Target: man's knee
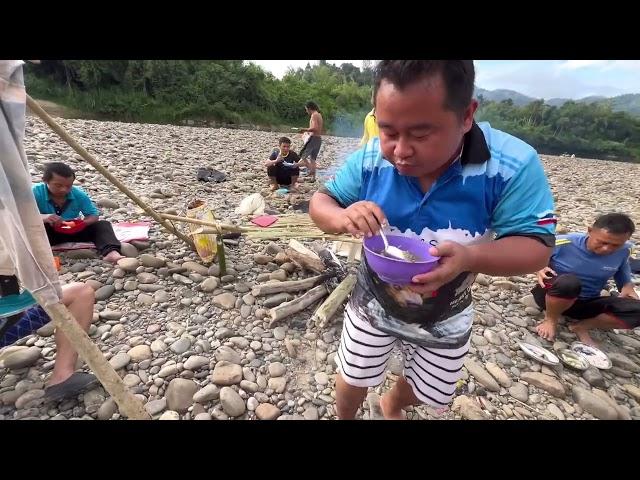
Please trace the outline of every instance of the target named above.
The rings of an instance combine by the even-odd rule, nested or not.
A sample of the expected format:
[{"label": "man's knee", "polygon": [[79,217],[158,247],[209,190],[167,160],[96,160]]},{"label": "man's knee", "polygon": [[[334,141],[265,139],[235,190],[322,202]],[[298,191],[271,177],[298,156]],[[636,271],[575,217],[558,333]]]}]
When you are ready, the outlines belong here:
[{"label": "man's knee", "polygon": [[554,278],[551,287],[547,290],[547,294],[554,297],[558,297],[568,299],[578,298],[581,291],[581,281],[575,274],[562,274]]},{"label": "man's knee", "polygon": [[94,289],[90,286],[86,284],[83,284],[80,288],[79,290],[78,297],[88,302],[95,303],[95,293]]},{"label": "man's knee", "polygon": [[630,298],[610,297],[611,305],[606,309],[606,313],[613,315],[623,326],[619,328],[630,329],[634,329],[640,326],[640,301]]},{"label": "man's knee", "polygon": [[81,301],[95,303],[95,292],[93,288],[87,284],[79,282],[74,282],[63,287],[63,296],[62,301],[67,305],[75,301]]},{"label": "man's knee", "polygon": [[110,222],[106,220],[98,220],[95,224],[98,229],[111,229],[113,228],[111,222]]},{"label": "man's knee", "polygon": [[95,235],[102,234],[106,231],[113,230],[113,228],[110,222],[106,220],[99,220],[94,223],[86,227],[84,231],[91,235]]}]

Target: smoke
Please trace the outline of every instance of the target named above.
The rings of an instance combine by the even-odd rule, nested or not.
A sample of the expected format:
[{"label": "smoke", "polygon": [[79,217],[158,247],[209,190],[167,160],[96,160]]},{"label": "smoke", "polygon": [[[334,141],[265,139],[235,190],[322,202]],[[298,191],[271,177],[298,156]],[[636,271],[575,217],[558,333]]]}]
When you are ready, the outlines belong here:
[{"label": "smoke", "polygon": [[330,131],[332,135],[341,137],[360,138],[363,134],[363,125],[364,119],[368,111],[363,111],[352,113],[340,111],[335,114],[335,115],[330,127]]}]

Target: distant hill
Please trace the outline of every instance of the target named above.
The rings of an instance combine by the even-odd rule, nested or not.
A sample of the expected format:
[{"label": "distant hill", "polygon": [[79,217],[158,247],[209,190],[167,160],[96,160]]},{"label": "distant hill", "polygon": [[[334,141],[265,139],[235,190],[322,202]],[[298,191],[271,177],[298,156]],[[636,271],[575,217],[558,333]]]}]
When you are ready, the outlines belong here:
[{"label": "distant hill", "polygon": [[476,96],[482,95],[486,100],[498,102],[509,99],[513,100],[514,105],[523,106],[537,99],[527,96],[516,91],[505,89],[487,90],[477,87],[475,92]]},{"label": "distant hill", "polygon": [[607,99],[603,101],[610,103],[613,111],[624,111],[636,116],[640,116],[640,94],[626,94]]},{"label": "distant hill", "polygon": [[544,102],[548,105],[552,106],[559,107],[568,101],[569,101],[569,99],[563,98],[554,98],[547,100]]},{"label": "distant hill", "polygon": [[[626,94],[613,97],[595,96],[585,97],[574,101],[581,103],[592,103],[609,104],[614,112],[621,111],[640,117],[640,94]],[[516,91],[504,89],[488,90],[477,87],[475,92],[476,96],[482,95],[486,100],[498,102],[511,98],[515,106],[522,106],[538,99],[520,93]],[[559,107],[571,99],[563,98],[553,98],[545,101],[547,105]]]},{"label": "distant hill", "polygon": [[[578,103],[586,103],[590,104],[592,103],[601,102],[607,100],[607,97],[603,96],[590,96],[575,100],[572,100]],[[553,98],[545,101],[546,105],[554,106],[558,107],[571,100],[566,98]]]}]

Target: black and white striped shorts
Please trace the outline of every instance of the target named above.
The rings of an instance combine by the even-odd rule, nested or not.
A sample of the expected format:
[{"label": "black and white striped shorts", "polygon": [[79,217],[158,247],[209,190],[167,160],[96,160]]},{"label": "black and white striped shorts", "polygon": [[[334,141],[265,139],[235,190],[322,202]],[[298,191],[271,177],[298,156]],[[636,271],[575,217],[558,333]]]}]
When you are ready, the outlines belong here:
[{"label": "black and white striped shorts", "polygon": [[350,385],[360,387],[374,387],[380,385],[385,379],[387,363],[397,341],[401,344],[404,361],[404,375],[417,398],[425,404],[438,408],[448,406],[454,395],[457,381],[461,378],[463,362],[469,348],[469,342],[457,349],[443,349],[425,348],[393,337],[375,328],[365,319],[360,318],[349,304],[345,310],[344,323],[340,344],[336,358],[336,363],[344,381]]}]

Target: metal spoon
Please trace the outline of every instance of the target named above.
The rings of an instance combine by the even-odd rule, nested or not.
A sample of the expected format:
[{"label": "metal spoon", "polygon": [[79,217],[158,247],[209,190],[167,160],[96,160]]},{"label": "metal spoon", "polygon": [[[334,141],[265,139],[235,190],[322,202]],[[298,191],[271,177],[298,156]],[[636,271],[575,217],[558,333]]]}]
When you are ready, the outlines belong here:
[{"label": "metal spoon", "polygon": [[388,240],[382,228],[379,232],[383,240],[385,247],[383,253],[391,257],[406,261],[415,261],[415,256],[409,252],[402,250],[397,247],[389,245]]}]

